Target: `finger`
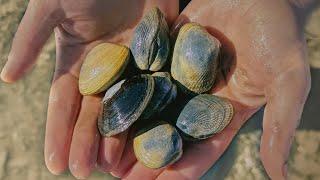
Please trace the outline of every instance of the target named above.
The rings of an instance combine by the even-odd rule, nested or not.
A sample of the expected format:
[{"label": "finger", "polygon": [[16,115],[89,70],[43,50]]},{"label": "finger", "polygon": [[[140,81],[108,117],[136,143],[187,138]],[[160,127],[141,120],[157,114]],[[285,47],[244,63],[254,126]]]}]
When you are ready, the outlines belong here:
[{"label": "finger", "polygon": [[69,74],[65,74],[54,80],[51,87],[48,107],[45,140],[45,158],[46,164],[49,170],[54,174],[60,174],[67,168],[68,162],[69,148],[70,146],[73,128],[75,123],[80,105],[81,98],[80,94],[78,90],[78,84],[77,80],[73,76]]},{"label": "finger", "polygon": [[121,178],[131,169],[136,162],[137,161],[135,155],[134,156],[133,143],[134,131],[132,127],[129,131],[129,132],[124,150],[120,161],[116,167],[113,167],[112,171],[111,169],[111,174],[116,177]]},{"label": "finger", "polygon": [[165,169],[154,169],[148,168],[139,162],[136,162],[130,170],[124,175],[123,179],[129,180],[134,179],[156,179],[156,177]]},{"label": "finger", "polygon": [[8,60],[1,73],[1,77],[3,81],[9,82],[13,82],[19,79],[34,63],[41,49],[57,24],[60,18],[60,13],[55,10],[56,4],[55,6],[54,1],[30,1],[29,5],[23,18],[20,24],[13,40],[12,47],[8,57]]},{"label": "finger", "polygon": [[282,74],[274,81],[267,93],[267,103],[264,114],[263,128],[263,132],[260,151],[263,164],[269,176],[273,179],[285,179],[287,174],[286,170],[287,166],[286,162],[288,157],[292,140],[296,129],[298,125],[306,98],[310,88],[308,70],[302,69],[296,70],[296,69]]},{"label": "finger", "polygon": [[76,178],[83,179],[87,178],[91,173],[94,168],[96,163],[99,145],[100,136],[97,127],[97,119],[99,114],[101,103],[101,97],[95,96],[85,96],[82,101],[81,108],[73,133],[71,147],[70,149],[69,166],[71,172]]},{"label": "finger", "polygon": [[81,54],[83,54],[81,47],[78,48],[61,46],[57,44],[57,57],[55,72],[50,92],[48,107],[45,140],[45,161],[48,169],[54,174],[60,174],[68,167],[69,153],[73,130],[80,108],[81,98],[78,88],[78,69],[79,65],[77,61],[82,58]]},{"label": "finger", "polygon": [[235,114],[229,125],[221,132],[217,134],[211,138],[200,142],[189,147],[185,150],[181,159],[177,162],[165,170],[159,175],[157,179],[199,179],[218,159],[226,149],[231,142],[233,138],[240,128],[244,123],[257,109],[249,109],[235,102],[232,102],[234,106],[235,110]]},{"label": "finger", "polygon": [[117,167],[121,159],[122,154],[124,150],[126,143],[128,131],[119,134],[111,137],[105,137],[101,138],[99,149],[97,164],[100,170],[104,172],[109,172],[115,167]]}]

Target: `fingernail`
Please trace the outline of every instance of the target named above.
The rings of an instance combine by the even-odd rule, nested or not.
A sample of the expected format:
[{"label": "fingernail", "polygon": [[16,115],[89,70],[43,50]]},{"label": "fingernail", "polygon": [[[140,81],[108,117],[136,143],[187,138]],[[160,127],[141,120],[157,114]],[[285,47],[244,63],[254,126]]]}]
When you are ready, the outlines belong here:
[{"label": "fingernail", "polygon": [[86,179],[87,176],[83,174],[86,174],[84,173],[83,172],[79,170],[79,162],[77,159],[74,163],[73,162],[69,168],[73,176],[77,179]]},{"label": "fingernail", "polygon": [[79,161],[77,160],[71,164],[70,169],[72,171],[77,171],[79,167]]},{"label": "fingernail", "polygon": [[4,80],[5,74],[5,65],[2,69],[1,74],[0,75],[2,80]]},{"label": "fingernail", "polygon": [[3,75],[4,75],[8,65],[9,57],[10,56],[9,54],[6,60],[6,62],[3,67],[1,73],[1,77],[3,77]]},{"label": "fingernail", "polygon": [[112,168],[109,167],[111,167],[110,164],[109,164],[106,162],[105,161],[101,162],[101,160],[96,164],[96,168],[100,171],[104,173],[109,173],[110,172]]},{"label": "fingernail", "polygon": [[121,177],[112,172],[110,172],[111,175],[117,178],[121,178]]},{"label": "fingernail", "polygon": [[8,65],[5,65],[2,70],[0,76],[1,80],[7,83],[11,83],[14,81],[12,79],[8,79],[7,74],[8,74],[7,71],[8,68],[6,66]]},{"label": "fingernail", "polygon": [[105,172],[103,168],[98,165],[96,165],[96,168],[99,172],[104,173],[108,173],[106,172]]},{"label": "fingernail", "polygon": [[64,172],[67,167],[62,163],[61,163],[57,160],[56,153],[54,152],[50,153],[47,154],[49,154],[48,159],[46,156],[45,160],[46,166],[49,171],[54,175],[60,175]]},{"label": "fingernail", "polygon": [[288,167],[287,163],[285,163],[282,170],[283,176],[286,180],[287,178],[288,173],[287,170],[288,172]]}]

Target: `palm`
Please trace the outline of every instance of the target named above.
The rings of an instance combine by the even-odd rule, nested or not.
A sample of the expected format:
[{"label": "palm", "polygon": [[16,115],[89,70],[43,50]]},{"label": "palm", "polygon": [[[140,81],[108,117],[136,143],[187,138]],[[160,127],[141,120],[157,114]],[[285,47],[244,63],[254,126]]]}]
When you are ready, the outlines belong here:
[{"label": "palm", "polygon": [[[56,38],[59,40],[57,44],[57,57],[62,59],[61,65],[56,68],[56,81],[51,87],[59,86],[59,76],[71,75],[76,80],[78,76],[80,67],[84,56],[90,48],[102,42],[110,42],[128,45],[134,28],[146,11],[156,5],[163,9],[169,9],[168,12],[164,11],[169,21],[176,15],[176,8],[173,6],[171,11],[167,6],[163,6],[164,2],[157,3],[157,1],[145,3],[137,1],[70,1],[73,3],[65,5],[65,11],[71,16],[55,30]],[[77,96],[80,98],[69,99],[78,105],[74,107],[81,107],[75,126],[73,131],[73,135],[67,133],[64,138],[72,137],[69,158],[69,166],[72,173],[78,177],[86,177],[94,167],[97,158],[101,170],[108,171],[118,164],[120,160],[122,151],[124,147],[126,139],[126,133],[120,135],[112,138],[102,138],[99,143],[99,136],[96,127],[96,121],[100,104],[100,97],[83,97]],[[49,138],[46,145],[48,158],[58,143],[63,141],[62,139],[56,142],[51,143]],[[56,134],[57,130],[48,120],[47,129],[47,137],[51,138],[49,133]],[[77,81],[74,81],[74,86],[73,91],[70,87],[70,94],[78,94]],[[56,116],[62,117],[63,115],[52,112],[52,119],[57,118]],[[61,152],[61,155],[68,156],[68,153]],[[50,158],[46,165],[50,166]],[[100,148],[97,147],[100,142]],[[72,129],[67,132],[71,133]],[[126,6],[122,5],[126,2]],[[50,119],[50,111],[48,115]],[[57,106],[53,111],[58,108]]]},{"label": "palm", "polygon": [[[134,12],[134,8],[141,9],[141,7],[132,7],[139,5],[124,6],[133,8],[125,10],[129,14],[122,13],[121,2],[110,2],[115,5],[111,6],[108,1],[96,1],[73,1],[64,5],[67,13],[67,20],[55,29],[55,33],[57,42],[57,66],[55,72],[55,76],[50,95],[51,98],[56,96],[63,91],[64,100],[66,97],[71,104],[74,109],[69,112],[61,113],[57,112],[61,108],[61,104],[51,103],[51,107],[49,107],[45,149],[47,166],[55,171],[61,171],[65,169],[69,162],[69,166],[73,174],[78,177],[86,177],[94,167],[98,152],[99,136],[95,124],[100,103],[100,97],[81,97],[78,91],[77,81],[81,64],[87,51],[97,44],[105,41],[123,44],[127,45],[129,41],[133,29],[142,14],[136,14],[144,12]],[[57,122],[49,119],[60,119],[61,123],[68,123],[65,127],[65,134],[61,134],[57,140],[57,132],[60,127],[56,126]],[[101,149],[108,140],[101,139]],[[60,156],[60,158],[49,158],[53,154]],[[65,88],[65,83],[69,83],[69,88]],[[79,112],[78,116],[71,112]],[[107,147],[100,151],[108,151]],[[117,162],[110,162],[109,166]],[[128,14],[132,19],[126,18]],[[65,148],[64,144],[65,144],[70,147]],[[102,158],[106,158],[101,152]],[[63,104],[70,107],[68,103]],[[111,167],[102,167],[106,169]],[[56,135],[56,139],[52,138]],[[70,153],[67,152],[70,148]]]},{"label": "palm", "polygon": [[115,166],[120,159],[122,150],[126,140],[126,133],[114,138],[100,138],[96,125],[100,102],[100,96],[81,96],[78,89],[78,78],[81,65],[86,53],[93,47],[102,42],[110,42],[128,45],[134,28],[144,14],[154,6],[158,6],[164,13],[168,21],[172,23],[178,14],[178,1],[161,1],[157,0],[147,1],[114,0],[102,1],[95,0],[65,1],[55,0],[57,1],[31,1],[14,39],[8,62],[2,73],[2,79],[8,82],[13,82],[19,78],[34,64],[36,57],[43,45],[54,29],[56,42],[56,67],[50,92],[45,144],[45,158],[47,166],[52,173],[59,174],[69,166],[73,175],[79,178],[86,178],[94,168],[98,159],[100,169],[106,171]]},{"label": "palm", "polygon": [[261,157],[267,172],[272,179],[282,179],[285,175],[285,164],[293,134],[299,120],[304,102],[310,86],[308,65],[305,60],[305,47],[302,34],[298,27],[289,4],[273,1],[226,1],[222,0],[210,1],[193,0],[181,14],[176,23],[177,30],[186,22],[196,22],[206,27],[209,32],[220,40],[222,44],[222,71],[228,72],[225,79],[222,74],[211,93],[228,98],[233,103],[235,110],[235,116],[225,130],[210,139],[188,147],[184,152],[182,159],[168,169],[164,170],[148,170],[137,162],[127,174],[125,178],[149,177],[161,179],[197,179],[203,175],[220,156],[228,146],[234,136],[248,118],[266,103],[264,118],[264,131],[261,144]]},{"label": "palm", "polygon": [[157,5],[165,14],[170,24],[177,16],[177,1],[163,1],[159,0],[145,1],[116,0],[100,1],[96,0],[64,1],[31,1],[27,11],[15,37],[7,64],[1,75],[2,79],[9,82],[13,82],[22,76],[24,72],[34,64],[37,55],[54,28],[57,47],[57,56],[56,67],[49,100],[45,150],[46,164],[53,173],[59,173],[66,169],[68,164],[73,174],[77,177],[88,177],[97,160],[101,170],[110,171],[115,175],[130,178],[134,177],[167,179],[182,178],[194,179],[200,177],[219,158],[243,123],[262,105],[267,104],[264,116],[264,130],[261,146],[261,157],[268,173],[273,178],[283,178],[283,171],[291,138],[299,119],[310,84],[308,67],[305,61],[305,53],[303,37],[289,5],[284,1],[271,0],[267,1],[257,1],[193,0],[183,12],[176,22],[176,29],[188,21],[197,22],[206,27],[210,33],[218,38],[223,43],[223,70],[228,73],[225,80],[221,75],[212,93],[229,98],[235,107],[235,115],[229,126],[222,132],[212,138],[186,149],[181,160],[168,169],[152,170],[146,168],[135,160],[132,148],[132,138],[127,138],[127,132],[111,138],[100,138],[96,125],[96,121],[99,109],[100,96],[81,96],[78,89],[78,78],[80,67],[85,55],[93,46],[104,41],[128,45],[132,31],[144,13],[153,6]]}]

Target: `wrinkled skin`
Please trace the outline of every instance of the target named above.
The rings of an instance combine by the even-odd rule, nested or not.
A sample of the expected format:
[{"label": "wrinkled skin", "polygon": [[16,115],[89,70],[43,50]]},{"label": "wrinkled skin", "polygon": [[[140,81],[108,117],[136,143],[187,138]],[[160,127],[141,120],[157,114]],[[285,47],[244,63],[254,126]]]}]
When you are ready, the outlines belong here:
[{"label": "wrinkled skin", "polygon": [[5,66],[1,74],[2,79],[7,82],[14,82],[24,75],[24,73],[32,67],[40,50],[52,32],[54,32],[56,41],[56,66],[49,97],[45,144],[45,159],[48,169],[54,174],[60,174],[69,167],[73,175],[78,178],[87,178],[95,167],[97,161],[101,170],[109,171],[118,164],[126,141],[126,133],[110,138],[101,138],[97,130],[96,122],[99,111],[101,96],[81,96],[78,89],[78,80],[80,67],[85,56],[90,49],[101,42],[110,42],[129,45],[134,28],[145,13],[154,6],[158,6],[165,14],[168,22],[172,24],[178,15],[178,1],[166,0],[139,0],[135,1],[125,0],[106,0],[102,1],[94,0],[31,0],[13,41],[12,48]]},{"label": "wrinkled skin", "polygon": [[272,0],[250,1],[215,0],[193,0],[181,14],[173,27],[173,34],[186,22],[196,22],[206,27],[209,32],[221,41],[223,48],[222,68],[224,72],[229,72],[225,78],[221,72],[217,86],[212,90],[213,94],[227,98],[232,101],[235,109],[235,116],[227,128],[217,135],[198,144],[194,144],[185,150],[181,160],[166,170],[148,170],[137,162],[126,175],[127,179],[142,177],[148,177],[162,179],[199,179],[222,154],[228,146],[234,136],[245,122],[260,108],[266,104],[263,120],[263,132],[260,149],[261,159],[266,170],[271,179],[287,179],[287,159],[295,130],[298,125],[305,101],[310,89],[310,81],[309,66],[306,60],[306,47],[302,29],[303,25],[301,14],[296,10],[304,4],[289,4],[294,2]]},{"label": "wrinkled skin", "polygon": [[[133,153],[131,133],[126,132],[111,138],[100,138],[96,128],[96,120],[100,97],[81,97],[78,91],[77,78],[83,57],[88,50],[101,41],[116,42],[128,45],[132,30],[141,16],[136,14],[139,10],[139,3],[133,3],[125,9],[119,5],[125,1],[106,1],[102,3],[94,0],[78,1],[44,1],[40,3],[32,1],[15,37],[8,61],[1,76],[4,81],[12,82],[20,78],[23,74],[33,63],[37,54],[54,27],[58,25],[55,31],[57,46],[57,56],[56,69],[50,95],[47,125],[45,149],[46,163],[50,171],[57,175],[67,168],[68,164],[74,176],[81,178],[87,177],[93,168],[96,161],[100,170],[111,173],[116,176],[131,179],[139,178],[150,179],[196,179],[202,176],[221,155],[228,146],[234,136],[248,118],[266,103],[263,124],[263,133],[261,143],[261,158],[268,175],[273,179],[286,179],[286,163],[294,132],[298,124],[310,86],[309,68],[306,59],[306,48],[301,26],[301,18],[297,19],[297,13],[292,2],[274,0],[248,1],[216,0],[193,0],[177,19],[172,29],[173,35],[185,23],[190,21],[199,23],[207,28],[209,32],[222,42],[224,54],[223,71],[228,73],[225,79],[221,75],[212,93],[227,98],[232,101],[235,108],[235,116],[227,128],[217,135],[209,139],[193,145],[186,149],[181,159],[169,168],[157,170],[148,169],[136,161]],[[143,11],[153,4],[158,4],[165,13],[170,25],[177,15],[177,1],[171,1],[167,6],[165,1],[148,1]],[[112,6],[117,10],[105,10]],[[116,12],[126,12],[131,15],[120,14]]]}]

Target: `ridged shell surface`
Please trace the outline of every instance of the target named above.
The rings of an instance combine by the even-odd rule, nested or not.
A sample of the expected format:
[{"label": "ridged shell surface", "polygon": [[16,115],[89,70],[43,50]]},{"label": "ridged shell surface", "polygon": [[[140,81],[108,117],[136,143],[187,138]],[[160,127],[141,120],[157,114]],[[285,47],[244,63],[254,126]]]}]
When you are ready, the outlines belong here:
[{"label": "ridged shell surface", "polygon": [[169,73],[162,72],[156,72],[158,73],[151,75],[154,77],[155,83],[155,87],[153,95],[150,101],[145,110],[141,116],[142,119],[147,119],[156,114],[160,112],[169,104],[175,99],[171,97],[176,94],[175,88],[174,90],[175,86],[171,81],[170,77],[171,78]]},{"label": "ridged shell surface", "polygon": [[98,122],[98,127],[101,135],[106,136],[111,136],[122,132],[129,128],[140,116],[144,110],[151,99],[154,89],[154,80],[152,76],[148,75],[140,75],[134,77],[130,79],[121,81],[110,88],[106,93],[104,98],[102,102],[102,108],[100,116]]},{"label": "ridged shell surface", "polygon": [[142,70],[158,71],[164,66],[167,60],[169,53],[170,49],[169,44],[168,26],[164,17],[161,11],[157,8],[152,8],[142,19],[136,28],[131,42],[130,48],[135,60],[136,66]]},{"label": "ridged shell surface", "polygon": [[[177,88],[175,84],[173,82],[172,85],[171,92],[167,95],[171,95],[170,96],[167,100],[168,101],[163,101],[163,104],[165,105],[160,105],[159,113],[160,112],[165,108],[165,107],[176,99],[177,95]],[[156,72],[152,74],[152,76],[157,77],[165,77],[170,79],[171,80],[172,78],[169,72]]]},{"label": "ridged shell surface", "polygon": [[157,77],[157,76],[160,77],[166,77],[171,79],[171,76],[169,72],[154,72],[152,75],[152,76]]},{"label": "ridged shell surface", "polygon": [[181,156],[183,152],[182,147],[182,139],[177,131],[174,127],[167,123],[162,123],[164,124],[157,125],[141,132],[134,138],[134,151],[135,155],[140,162],[146,166],[150,168],[156,169],[167,166],[177,161]]},{"label": "ridged shell surface", "polygon": [[206,94],[202,94],[195,97],[188,102],[180,114],[176,123],[176,126],[184,133],[192,138],[197,139],[204,139],[209,137],[221,131],[228,125],[231,120],[233,116],[233,107],[231,103],[227,100],[223,98],[217,96]]},{"label": "ridged shell surface", "polygon": [[172,76],[178,83],[183,89],[196,93],[203,93],[211,89],[215,81],[217,72],[218,62],[218,57],[220,46],[221,46],[219,41],[208,33],[205,28],[195,23],[187,23],[180,29],[175,45],[172,59],[171,70]]},{"label": "ridged shell surface", "polygon": [[81,67],[79,78],[79,89],[81,94],[86,95],[96,94],[101,92],[105,90],[111,86],[121,75],[125,69],[129,61],[130,55],[129,50],[127,47],[120,45],[108,43],[104,43],[98,45],[91,50],[86,57]]}]

